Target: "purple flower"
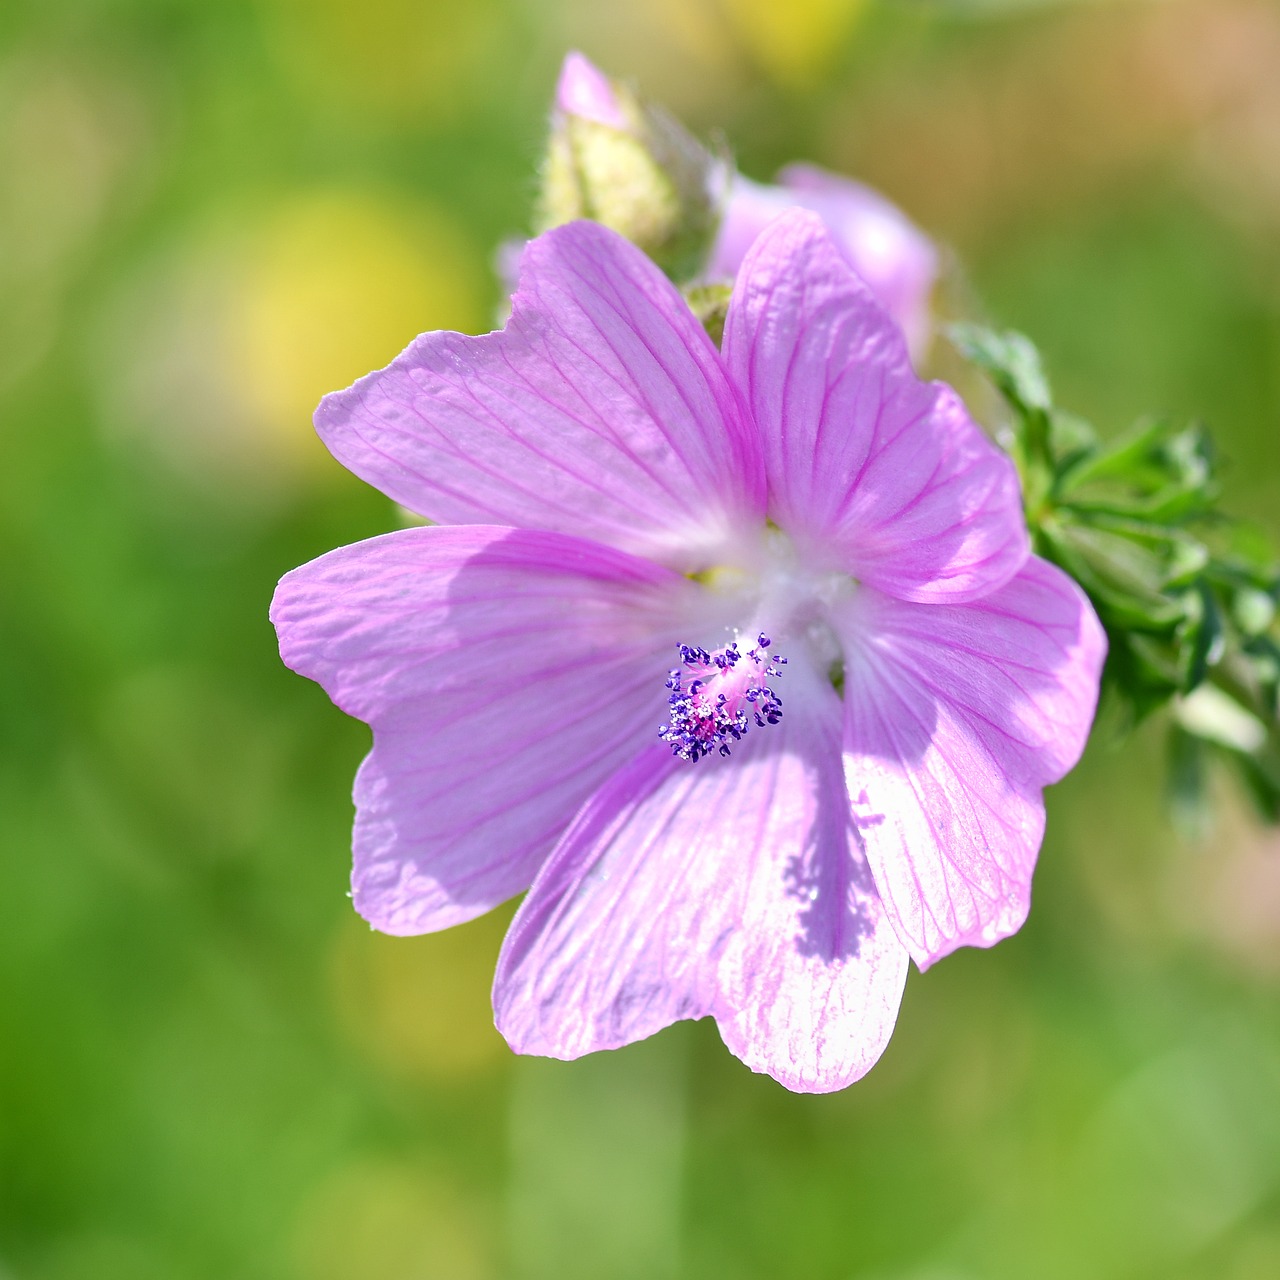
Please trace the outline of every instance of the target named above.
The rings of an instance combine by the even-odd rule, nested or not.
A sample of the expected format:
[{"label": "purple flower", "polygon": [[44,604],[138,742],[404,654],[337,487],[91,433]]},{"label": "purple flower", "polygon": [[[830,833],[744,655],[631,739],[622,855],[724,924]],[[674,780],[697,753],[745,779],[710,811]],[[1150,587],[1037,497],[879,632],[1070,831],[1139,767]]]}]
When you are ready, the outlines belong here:
[{"label": "purple flower", "polygon": [[1015,472],[947,386],[914,377],[900,331],[853,272],[818,217],[795,210],[774,221],[748,253],[736,283],[720,354],[660,270],[618,235],[588,221],[565,225],[529,243],[508,327],[485,337],[425,333],[389,366],[321,403],[317,428],[337,459],[392,498],[436,522],[340,549],[285,575],[272,606],[284,660],[373,728],[374,744],[356,779],[354,904],[381,931],[411,935],[460,923],[527,889],[501,953],[493,992],[498,1025],[515,1050],[567,1058],[637,1040],[680,1018],[714,1017],[731,1051],[794,1090],[832,1091],[862,1076],[882,1053],[895,1020],[910,955],[922,968],[961,944],[990,945],[1022,925],[1044,820],[1041,791],[1077,761],[1093,716],[1104,637],[1080,589],[1029,551]]},{"label": "purple flower", "polygon": [[896,206],[871,188],[809,164],[792,164],[779,173],[780,185],[764,186],[736,174],[706,272],[708,279],[733,279],[756,238],[766,225],[788,208],[803,207],[820,214],[846,260],[904,330],[910,350],[917,357],[925,353],[931,334],[930,297],[938,271],[938,252],[932,243]]}]

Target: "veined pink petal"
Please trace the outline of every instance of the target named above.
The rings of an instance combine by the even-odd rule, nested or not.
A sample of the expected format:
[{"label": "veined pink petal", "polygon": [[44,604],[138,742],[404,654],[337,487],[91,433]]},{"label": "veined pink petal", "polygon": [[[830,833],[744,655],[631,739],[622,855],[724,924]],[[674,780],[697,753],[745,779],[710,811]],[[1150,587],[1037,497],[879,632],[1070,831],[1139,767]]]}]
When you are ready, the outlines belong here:
[{"label": "veined pink petal", "polygon": [[988,946],[1019,929],[1030,907],[1030,882],[1045,826],[1042,787],[1061,778],[1077,761],[1092,723],[1106,644],[1104,633],[1084,594],[1064,573],[1034,556],[1011,582],[980,601],[962,605],[929,606],[905,603],[866,589],[855,598],[842,624],[845,652],[845,774],[855,817],[885,908],[921,968],[962,945]]},{"label": "veined pink petal", "polygon": [[758,234],[777,216],[792,206],[810,209],[822,218],[844,258],[903,329],[911,352],[918,357],[927,347],[931,330],[930,297],[938,266],[938,253],[929,239],[887,198],[865,185],[809,164],[792,164],[781,171],[776,185],[762,185],[736,174],[706,272],[708,278],[732,280]]},{"label": "veined pink petal", "polygon": [[[632,762],[593,797],[544,866],[511,927],[501,955],[494,990],[498,1025],[515,1050],[568,1058],[642,1039],[677,1019],[713,1015],[729,1048],[754,1070],[768,1073],[791,1089],[820,1092],[841,1088],[865,1074],[881,1054],[893,1029],[905,976],[907,954],[886,920],[856,840],[838,760],[839,707],[833,692],[810,675],[807,687],[787,688],[787,713],[780,725],[751,731],[729,759],[711,757],[690,765],[655,747]],[[801,666],[786,673],[806,681]]]},{"label": "veined pink petal", "polygon": [[511,318],[503,331],[478,337],[438,331],[420,336],[388,367],[323,400],[316,414],[317,429],[338,460],[401,504],[439,523],[495,523],[575,533],[688,570],[711,564],[735,529],[762,519],[764,484],[759,452],[716,350],[671,283],[638,249],[600,225],[580,221],[547,232],[526,247]]},{"label": "veined pink petal", "polygon": [[1009,458],[983,435],[949,386],[918,381],[911,367],[901,332],[843,259],[817,215],[793,209],[774,221],[757,240],[738,275],[726,325],[723,350],[735,380],[746,396],[761,434],[768,476],[770,517],[816,558],[900,599],[932,603],[974,600],[1008,581],[1029,553],[1016,472]]},{"label": "veined pink petal", "polygon": [[564,535],[479,526],[413,528],[334,551],[284,576],[271,607],[286,665],[321,684],[339,707],[374,727],[374,748],[357,775],[354,886],[355,906],[376,928],[407,935],[435,930],[472,918],[526,887],[581,803],[646,742],[653,741],[665,710],[663,680],[681,625],[679,608],[695,588],[669,570],[614,550]]}]

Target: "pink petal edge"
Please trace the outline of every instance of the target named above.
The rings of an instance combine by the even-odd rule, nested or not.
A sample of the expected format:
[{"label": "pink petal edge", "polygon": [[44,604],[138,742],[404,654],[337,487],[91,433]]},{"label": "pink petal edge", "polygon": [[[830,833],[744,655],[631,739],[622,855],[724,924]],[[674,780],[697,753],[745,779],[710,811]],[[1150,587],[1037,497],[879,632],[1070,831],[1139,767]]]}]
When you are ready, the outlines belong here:
[{"label": "pink petal edge", "polygon": [[714,1016],[728,1048],[754,1071],[766,1073],[793,1091],[825,1092],[848,1086],[877,1062],[892,1032],[905,979],[907,954],[888,925],[852,828],[838,757],[839,708],[833,693],[811,676],[809,689],[788,689],[788,715],[779,726],[750,732],[728,761],[715,756],[694,764],[673,759],[660,745],[645,750],[588,802],[541,871],[508,932],[494,982],[497,1025],[516,1051],[570,1058],[643,1039],[678,1019]]},{"label": "pink petal edge", "polygon": [[415,528],[333,551],[283,577],[270,610],[286,665],[321,684],[340,708],[372,725],[375,745],[357,775],[353,884],[356,909],[378,928],[397,935],[433,931],[472,918],[526,888],[582,802],[654,734],[663,714],[668,653],[686,629],[679,614],[694,587],[668,570],[605,547],[558,534],[480,526]]},{"label": "pink petal edge", "polygon": [[442,524],[499,524],[565,532],[586,537],[687,570],[705,567],[740,528],[762,519],[764,486],[758,450],[716,350],[674,287],[644,254],[612,231],[591,222],[577,222],[551,230],[525,246],[511,318],[503,331],[477,337],[440,331],[421,335],[391,365],[324,399],[316,413],[316,429],[339,462],[407,508]]},{"label": "pink petal edge", "polygon": [[1034,556],[1013,580],[983,600],[961,605],[928,606],[905,603],[868,590],[856,598],[841,626],[846,655],[845,775],[854,815],[881,898],[902,940],[922,969],[961,945],[989,946],[1019,929],[1029,910],[1031,880],[1044,829],[1043,787],[1058,780],[1078,761],[1092,724],[1106,645],[1104,632],[1082,590],[1061,571]]}]

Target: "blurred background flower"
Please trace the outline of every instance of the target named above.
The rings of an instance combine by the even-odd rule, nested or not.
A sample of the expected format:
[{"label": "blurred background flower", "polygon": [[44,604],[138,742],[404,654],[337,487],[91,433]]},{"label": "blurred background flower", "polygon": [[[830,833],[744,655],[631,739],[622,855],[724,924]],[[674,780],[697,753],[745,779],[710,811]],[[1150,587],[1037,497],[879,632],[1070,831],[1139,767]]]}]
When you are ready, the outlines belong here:
[{"label": "blurred background flower", "polygon": [[[857,1088],[832,1098],[796,1098],[739,1067],[698,1024],[616,1055],[591,1076],[511,1057],[491,1029],[485,996],[503,921],[409,942],[369,935],[346,902],[351,775],[366,733],[279,665],[264,611],[279,573],[323,550],[393,526],[389,504],[326,460],[308,425],[313,400],[393,356],[421,328],[484,328],[500,297],[486,265],[500,239],[527,233],[546,114],[561,56],[571,46],[670,107],[704,140],[721,127],[749,178],[804,159],[872,184],[951,252],[943,303],[1030,333],[1043,348],[1059,400],[1115,434],[1149,409],[1208,421],[1222,450],[1227,505],[1280,531],[1280,9],[1270,0],[816,0],[784,5],[745,0],[483,0],[12,1],[0,14],[0,554],[0,791],[6,879],[0,906],[0,1275],[40,1280],[637,1275],[962,1280],[1270,1280],[1280,1272],[1280,841],[1231,808],[1200,846],[1178,840],[1160,807],[1160,734],[1141,730],[1119,753],[1104,729],[1079,772],[1050,794],[1049,833],[1030,921],[1018,938],[916,977],[886,1059]],[[571,1246],[587,1205],[591,1247]]]}]

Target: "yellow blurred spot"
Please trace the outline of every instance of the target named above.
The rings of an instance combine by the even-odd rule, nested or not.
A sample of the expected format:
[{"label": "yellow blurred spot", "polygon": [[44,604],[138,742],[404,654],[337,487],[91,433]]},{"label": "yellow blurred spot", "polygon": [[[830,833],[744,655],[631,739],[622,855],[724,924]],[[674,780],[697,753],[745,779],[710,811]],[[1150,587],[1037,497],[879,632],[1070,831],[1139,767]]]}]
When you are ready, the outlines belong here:
[{"label": "yellow blurred spot", "polygon": [[83,244],[91,235],[141,144],[141,106],[127,86],[96,73],[59,65],[16,60],[0,68],[0,160],[6,180],[0,187],[0,280],[10,274],[28,276],[50,268]]},{"label": "yellow blurred spot", "polygon": [[721,0],[729,25],[750,54],[766,73],[781,84],[802,87],[806,81],[827,71],[866,5],[865,0],[782,0]]},{"label": "yellow blurred spot", "polygon": [[138,170],[147,142],[142,102],[129,85],[103,68],[50,61],[31,55],[0,59],[0,261],[0,387],[45,357],[57,337],[66,289],[78,259],[130,177],[140,186]]},{"label": "yellow blurred spot", "polygon": [[727,35],[725,16],[718,0],[646,0],[642,3],[601,4],[598,0],[557,0],[539,13],[544,37],[553,47],[579,47],[609,75],[634,84],[648,101],[661,104],[688,124],[701,121],[694,133],[704,133],[707,123],[724,119],[731,111],[742,87],[744,58],[736,40]]},{"label": "yellow blurred spot", "polygon": [[511,20],[496,0],[361,0],[263,0],[268,7],[268,26],[277,58],[304,91],[320,105],[329,103],[412,120],[418,126],[457,117],[459,106],[480,101],[493,83],[492,63]]},{"label": "yellow blurred spot", "polygon": [[[664,45],[669,42],[695,57],[705,67],[722,70],[737,56],[731,42],[726,42],[724,29],[725,21],[716,0],[652,0],[651,6],[644,6],[655,19]],[[650,97],[658,100],[653,86],[645,79],[641,86]],[[655,60],[665,54],[669,64],[672,50],[666,46],[657,51]],[[669,101],[665,92],[660,99],[665,104]]]},{"label": "yellow blurred spot", "polygon": [[389,362],[419,333],[433,329],[487,330],[488,290],[484,259],[455,225],[433,207],[351,190],[298,193],[274,204],[233,207],[191,233],[130,282],[109,310],[98,355],[99,383],[107,422],[122,436],[142,439],[178,473],[236,507],[255,507],[285,495],[307,476],[336,476],[340,471],[316,437],[311,419],[320,397]]},{"label": "yellow blurred spot", "polygon": [[432,1082],[462,1080],[492,1068],[510,1053],[494,1026],[490,993],[496,958],[511,911],[500,911],[441,933],[409,938],[391,937],[374,932],[355,916],[343,925],[333,955],[334,997],[342,1027],[353,1044],[376,1063],[398,1076]]},{"label": "yellow blurred spot", "polygon": [[321,1183],[304,1206],[293,1228],[294,1273],[302,1280],[485,1280],[497,1275],[489,1244],[495,1233],[487,1207],[464,1200],[456,1187],[404,1163],[364,1161],[345,1167]]},{"label": "yellow blurred spot", "polygon": [[441,328],[471,331],[484,326],[476,256],[442,215],[426,208],[403,210],[361,194],[341,192],[300,197],[276,211],[254,238],[230,331],[231,369],[254,420],[283,440],[304,442],[312,452],[311,416],[320,397],[389,362],[418,332]]}]

